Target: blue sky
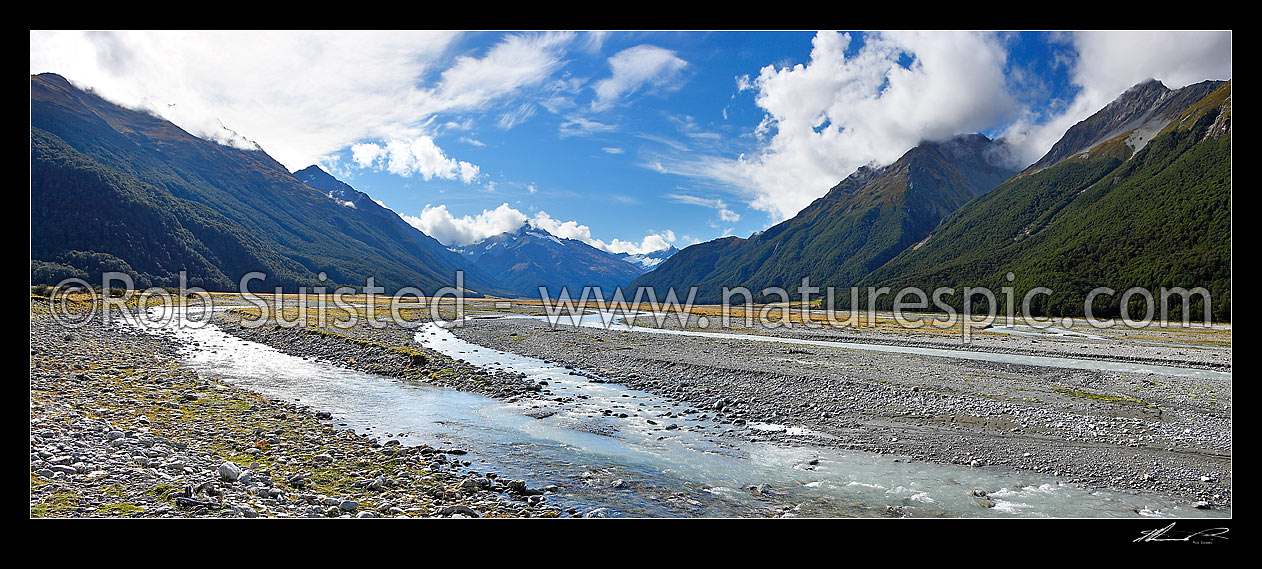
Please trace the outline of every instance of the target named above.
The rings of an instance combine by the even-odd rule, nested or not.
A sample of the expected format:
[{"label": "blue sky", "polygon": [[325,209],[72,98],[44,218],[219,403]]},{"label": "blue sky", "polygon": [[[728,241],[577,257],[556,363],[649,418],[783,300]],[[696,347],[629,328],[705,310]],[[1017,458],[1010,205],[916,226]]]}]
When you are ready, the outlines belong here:
[{"label": "blue sky", "polygon": [[254,32],[31,32],[31,73],[55,72],[124,106],[149,110],[200,136],[247,148],[254,142],[293,171],[315,163],[377,199],[444,243],[458,246],[529,222],[611,251],[641,252],[732,235],[745,236],[788,218],[863,163],[887,164],[920,141],[976,132],[1011,141],[1014,163],[1031,164],[1067,129],[1139,81],[1156,77],[1172,87],[1231,76],[1231,32]]}]

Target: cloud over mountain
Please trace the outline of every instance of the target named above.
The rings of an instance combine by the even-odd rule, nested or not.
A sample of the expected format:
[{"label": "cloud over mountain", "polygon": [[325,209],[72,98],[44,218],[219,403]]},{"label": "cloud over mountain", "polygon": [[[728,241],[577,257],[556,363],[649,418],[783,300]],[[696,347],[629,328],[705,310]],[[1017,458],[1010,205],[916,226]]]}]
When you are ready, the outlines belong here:
[{"label": "cloud over mountain", "polygon": [[731,191],[775,222],[791,217],[841,179],[867,163],[888,164],[921,141],[942,141],[955,135],[988,131],[1005,136],[1013,162],[1033,163],[1070,127],[1133,85],[1148,78],[1162,79],[1172,89],[1205,79],[1231,78],[1230,32],[1088,32],[1048,35],[1052,42],[1064,42],[1070,58],[1059,63],[1070,66],[1076,96],[1058,113],[1048,116],[1020,97],[1020,72],[1010,64],[1009,35],[999,33],[899,31],[864,34],[861,40],[846,33],[820,32],[814,38],[809,59],[804,64],[764,66],[756,76],[737,77],[737,90],[751,93],[764,118],[753,133],[757,140],[753,150],[734,158],[716,153],[680,153],[657,157],[645,165],[660,172],[689,176]]},{"label": "cloud over mountain", "polygon": [[466,246],[503,233],[516,231],[527,223],[562,238],[575,239],[602,250],[613,253],[642,254],[669,248],[676,240],[674,232],[670,230],[651,232],[638,242],[615,238],[608,242],[593,237],[590,227],[571,220],[560,220],[552,217],[545,211],[536,212],[532,217],[504,203],[494,209],[487,209],[475,215],[454,216],[443,203],[437,206],[427,205],[418,216],[402,215],[403,220],[450,247]]}]

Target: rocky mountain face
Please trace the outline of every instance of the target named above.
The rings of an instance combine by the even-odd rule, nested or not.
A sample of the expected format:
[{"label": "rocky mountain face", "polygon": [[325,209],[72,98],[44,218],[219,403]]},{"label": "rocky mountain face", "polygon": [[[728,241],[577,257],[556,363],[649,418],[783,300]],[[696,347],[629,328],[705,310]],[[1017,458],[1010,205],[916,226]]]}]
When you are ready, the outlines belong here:
[{"label": "rocky mountain face", "polygon": [[389,290],[412,285],[428,292],[455,284],[455,272],[465,270],[464,285],[473,293],[506,293],[490,276],[359,193],[346,189],[336,196],[301,181],[261,150],[234,148],[198,138],[153,115],[117,106],[50,73],[31,77],[31,133],[32,281],[55,282],[70,275],[99,283],[100,271],[119,270],[132,274],[140,286],[177,286],[179,270],[187,270],[192,285],[218,290],[234,290],[245,272],[263,271],[268,279],[253,286],[270,292],[276,286],[292,292],[301,286],[363,287],[368,277]]},{"label": "rocky mountain face", "polygon": [[674,287],[678,292],[698,285],[698,298],[708,302],[720,299],[722,288],[743,286],[755,291],[768,287],[796,288],[804,277],[810,277],[812,286],[848,287],[905,249],[928,236],[941,219],[975,197],[983,194],[1015,173],[1005,145],[977,133],[945,141],[921,143],[892,164],[882,167],[862,167],[792,218],[747,239],[725,238],[688,247],[635,281],[632,286]]},{"label": "rocky mountain face", "polygon": [[1127,144],[1136,150],[1141,148],[1185,109],[1199,101],[1223,85],[1222,81],[1207,81],[1187,86],[1177,90],[1170,90],[1158,80],[1150,80],[1134,86],[1096,113],[1071,127],[1045,156],[1027,169],[1026,173],[1036,172],[1058,163],[1069,157],[1095,147],[1124,133],[1128,134]]},{"label": "rocky mountain face", "polygon": [[499,280],[503,285],[519,295],[538,298],[540,285],[547,287],[551,296],[555,298],[562,287],[566,287],[573,298],[579,298],[585,286],[600,287],[606,298],[611,297],[616,287],[625,287],[643,272],[641,266],[575,239],[560,238],[528,222],[517,230],[490,237],[474,244],[453,249]]}]

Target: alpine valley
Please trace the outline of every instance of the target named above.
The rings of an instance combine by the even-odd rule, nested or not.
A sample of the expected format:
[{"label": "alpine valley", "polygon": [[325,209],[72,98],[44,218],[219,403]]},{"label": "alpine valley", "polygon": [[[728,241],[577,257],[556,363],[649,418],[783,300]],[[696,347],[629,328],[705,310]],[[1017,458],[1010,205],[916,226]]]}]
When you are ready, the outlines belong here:
[{"label": "alpine valley", "polygon": [[178,286],[182,270],[189,286],[234,291],[243,275],[261,270],[267,279],[249,282],[253,290],[297,290],[300,286],[363,287],[369,277],[390,293],[405,286],[432,291],[455,285],[456,271],[463,271],[463,287],[474,295],[537,296],[539,287],[622,287],[676,250],[672,248],[636,256],[606,252],[574,239],[561,239],[529,226],[464,248],[450,249],[404,221],[399,215],[314,165],[290,174],[261,149],[242,150],[195,137],[166,121],[109,103],[53,74],[32,76],[31,146],[32,194],[32,281],[37,284],[54,284],[68,277],[97,282],[104,271],[128,273],[138,288]]},{"label": "alpine valley", "polygon": [[[445,247],[369,197],[314,166],[290,173],[260,150],[240,150],[195,137],[166,121],[113,105],[51,73],[32,77],[32,231],[32,279],[41,284],[113,269],[132,275],[139,287],[177,285],[181,269],[193,285],[228,291],[250,270],[264,271],[269,286],[363,285],[369,275],[385,288],[451,286],[456,271],[463,271],[464,287],[474,294],[532,297],[544,286],[554,294],[563,286],[576,294],[584,287],[674,289],[681,293],[695,286],[697,302],[719,302],[724,287],[795,289],[806,277],[812,286],[845,289],[872,287],[933,289],[967,282],[996,289],[1011,283],[1019,297],[1041,285],[1057,292],[1031,307],[1038,315],[1081,315],[1087,283],[1116,289],[1174,287],[1194,282],[1210,291],[1214,319],[1229,319],[1231,84],[1207,81],[1172,91],[1155,81],[1143,82],[1067,132],[1042,159],[1031,165],[1016,166],[1005,143],[977,134],[921,143],[890,165],[861,167],[792,218],[747,238],[732,237],[635,256],[605,251],[575,239],[562,239],[532,224],[464,246]],[[1117,316],[1120,302],[1117,297],[1098,306],[1100,316]],[[893,295],[873,298],[874,306],[889,308]],[[837,307],[849,307],[850,295],[838,294]],[[958,308],[963,298],[947,299]]]},{"label": "alpine valley", "polygon": [[[792,518],[1117,518],[1132,525],[1056,532],[1075,542],[1248,539],[1226,532],[1233,516],[1232,103],[1229,32],[817,32],[123,32],[31,32],[30,119],[30,516],[34,518]],[[915,523],[887,535],[920,542]],[[1098,61],[1101,45],[1127,47]]]}]

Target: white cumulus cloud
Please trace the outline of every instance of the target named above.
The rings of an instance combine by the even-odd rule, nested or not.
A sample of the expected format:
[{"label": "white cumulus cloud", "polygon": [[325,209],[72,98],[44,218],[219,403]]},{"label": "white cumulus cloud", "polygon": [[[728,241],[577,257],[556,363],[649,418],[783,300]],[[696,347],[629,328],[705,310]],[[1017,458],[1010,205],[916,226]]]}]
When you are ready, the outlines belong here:
[{"label": "white cumulus cloud", "polygon": [[681,73],[688,64],[671,50],[651,45],[644,44],[622,50],[608,59],[612,75],[594,84],[596,99],[592,102],[593,109],[602,109],[613,105],[624,98],[641,91],[666,91],[677,90],[681,85],[679,78]]},{"label": "white cumulus cloud", "polygon": [[558,237],[577,240],[602,250],[613,253],[641,254],[668,248],[676,239],[674,231],[651,232],[638,242],[617,239],[607,242],[593,237],[590,227],[572,220],[556,219],[543,210],[530,217],[506,203],[494,209],[485,209],[476,215],[454,216],[445,205],[426,205],[419,216],[400,215],[405,221],[449,247],[465,246],[502,233],[516,231],[528,222],[532,227],[544,230]]},{"label": "white cumulus cloud", "polygon": [[543,229],[559,237],[578,240],[599,249],[613,253],[619,253],[642,254],[668,248],[675,240],[675,234],[669,230],[661,232],[651,232],[638,242],[615,238],[608,242],[592,237],[590,228],[575,221],[564,221],[553,218],[545,212],[541,211],[530,219],[531,225],[537,228]]},{"label": "white cumulus cloud", "polygon": [[426,181],[436,178],[451,180],[459,180],[467,184],[477,179],[479,172],[479,167],[468,162],[455,160],[446,156],[442,150],[436,145],[431,137],[422,135],[410,141],[402,140],[391,140],[382,145],[374,143],[362,143],[352,146],[352,159],[361,168],[383,169],[391,173],[406,177],[419,175]]},{"label": "white cumulus cloud", "polygon": [[627,253],[633,255],[640,255],[670,248],[676,240],[674,232],[670,230],[647,234],[639,243],[624,241],[615,238],[602,249],[616,253]]},{"label": "white cumulus cloud", "polygon": [[505,203],[492,210],[484,210],[476,216],[465,215],[457,218],[447,210],[446,206],[441,204],[437,206],[426,205],[419,216],[401,215],[403,219],[413,226],[447,246],[464,246],[498,234],[517,230],[528,218],[522,213]]},{"label": "white cumulus cloud", "polygon": [[820,32],[814,37],[809,62],[790,66],[766,65],[755,78],[740,78],[739,88],[754,92],[756,104],[766,113],[755,133],[764,141],[758,153],[733,160],[716,156],[679,159],[664,158],[652,163],[663,171],[713,180],[742,189],[751,207],[767,212],[775,221],[790,217],[860,166],[872,161],[889,163],[923,140],[942,139],[995,127],[1016,116],[1018,107],[1005,86],[1006,53],[997,35],[966,32],[892,32],[867,34],[863,47],[847,56],[852,37],[846,33]]}]

